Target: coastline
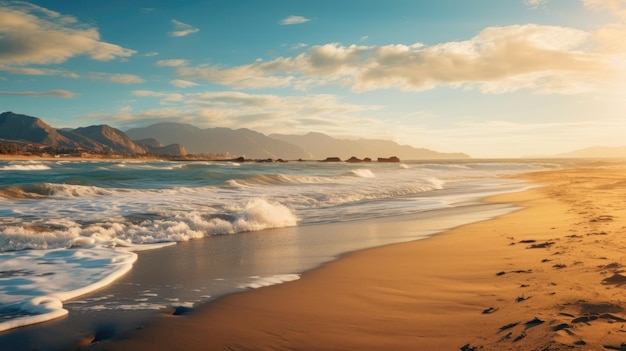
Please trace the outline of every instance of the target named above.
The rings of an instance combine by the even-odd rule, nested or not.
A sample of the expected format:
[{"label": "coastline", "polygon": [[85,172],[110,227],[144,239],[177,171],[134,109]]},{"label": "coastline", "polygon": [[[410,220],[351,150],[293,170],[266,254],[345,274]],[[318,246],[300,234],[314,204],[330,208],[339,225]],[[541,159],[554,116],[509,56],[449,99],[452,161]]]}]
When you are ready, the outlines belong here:
[{"label": "coastline", "polygon": [[[175,307],[166,306],[184,306],[187,311],[194,296],[206,295],[207,284],[212,285],[210,299],[196,304],[200,306],[233,293],[240,293],[268,282],[275,283],[283,277],[310,271],[330,261],[342,258],[347,253],[394,243],[423,239],[459,225],[496,216],[514,210],[510,205],[486,204],[472,201],[463,206],[406,215],[355,221],[280,228],[222,236],[212,236],[199,240],[183,242],[157,250],[139,251],[139,258],[130,272],[110,286],[65,304],[70,312],[65,318],[49,322],[16,329],[0,334],[0,348],[17,346],[23,349],[70,350],[91,342],[109,339],[141,326],[162,313],[172,313]],[[159,304],[158,310],[135,310],[132,305]],[[233,288],[232,281],[224,281],[223,276],[239,277],[239,282]],[[147,296],[160,296],[151,302],[145,302]],[[416,222],[420,223],[419,229],[409,225]],[[169,300],[177,303],[162,303]],[[102,309],[104,303],[110,307]]]},{"label": "coastline", "polygon": [[86,347],[90,350],[209,349],[373,349],[430,349],[471,350],[475,347],[487,350],[572,349],[601,349],[606,346],[619,348],[626,339],[622,326],[626,316],[620,302],[624,275],[619,274],[626,240],[620,237],[626,216],[623,187],[626,169],[568,169],[528,174],[522,177],[546,186],[490,198],[489,202],[517,204],[525,209],[489,220],[459,227],[423,240],[397,244],[355,252],[306,273],[297,281],[224,297],[185,316],[163,315],[141,329]]}]

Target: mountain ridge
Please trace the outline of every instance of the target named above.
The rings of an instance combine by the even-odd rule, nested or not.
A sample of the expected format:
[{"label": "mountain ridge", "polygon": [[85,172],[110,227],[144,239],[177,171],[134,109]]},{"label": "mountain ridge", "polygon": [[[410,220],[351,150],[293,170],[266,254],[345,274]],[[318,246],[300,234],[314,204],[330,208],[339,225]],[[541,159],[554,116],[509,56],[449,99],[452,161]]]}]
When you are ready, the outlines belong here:
[{"label": "mountain ridge", "polygon": [[[70,152],[79,153],[115,154],[124,156],[133,155],[144,155],[151,151],[149,147],[135,142],[120,130],[107,125],[97,125],[72,129],[65,128],[57,129],[49,125],[40,118],[6,111],[0,114],[0,138],[3,144],[13,144],[13,148],[5,148],[18,150],[24,148],[41,153],[53,152],[57,154]],[[153,149],[158,151],[177,154],[177,150],[184,153],[184,148],[174,145]]]},{"label": "mountain ridge", "polygon": [[408,145],[401,145],[393,141],[378,139],[337,139],[322,133],[312,132],[302,135],[270,134],[270,137],[290,142],[303,148],[310,152],[314,158],[322,158],[330,155],[345,158],[353,157],[362,158],[394,155],[402,159],[465,159],[472,158],[468,155],[463,153],[444,153],[422,148],[418,148]]},{"label": "mountain ridge", "polygon": [[274,140],[258,132],[244,128],[235,130],[228,128],[219,127],[202,129],[193,125],[173,122],[163,122],[144,127],[126,130],[126,134],[135,140],[153,138],[165,143],[181,143],[190,154],[209,154],[229,156],[241,156],[254,159],[281,158],[290,159],[309,158],[307,152],[296,146],[282,141]]},{"label": "mountain ridge", "polygon": [[313,132],[303,135],[273,134],[269,136],[247,128],[233,129],[221,127],[207,128],[203,129],[190,124],[171,122],[163,122],[140,128],[133,128],[123,131],[105,124],[72,129],[66,128],[55,129],[40,118],[3,111],[0,115],[0,144],[12,143],[22,148],[27,145],[41,153],[44,148],[70,149],[78,153],[83,152],[127,156],[151,154],[155,155],[184,156],[188,154],[215,156],[226,158],[242,157],[249,159],[321,160],[329,157],[342,159],[355,158],[371,158],[396,156],[401,159],[468,159],[469,155],[462,153],[443,153],[427,149],[403,145],[388,140],[372,139],[338,139],[322,133]]}]

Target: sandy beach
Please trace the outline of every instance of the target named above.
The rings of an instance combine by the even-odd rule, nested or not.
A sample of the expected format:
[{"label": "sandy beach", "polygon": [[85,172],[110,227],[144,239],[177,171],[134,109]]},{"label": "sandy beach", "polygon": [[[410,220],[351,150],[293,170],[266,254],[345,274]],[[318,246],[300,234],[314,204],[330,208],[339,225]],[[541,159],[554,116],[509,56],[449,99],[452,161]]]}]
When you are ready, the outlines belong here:
[{"label": "sandy beach", "polygon": [[622,302],[626,275],[622,275],[624,261],[626,204],[626,168],[595,168],[552,171],[528,174],[523,177],[544,186],[518,193],[492,197],[489,202],[512,202],[525,209],[493,219],[459,227],[428,239],[356,252],[304,274],[300,280],[244,293],[228,296],[184,316],[164,315],[138,330],[86,347],[91,350],[144,350],[167,349],[208,350],[436,350],[622,350],[626,344],[626,315]]}]

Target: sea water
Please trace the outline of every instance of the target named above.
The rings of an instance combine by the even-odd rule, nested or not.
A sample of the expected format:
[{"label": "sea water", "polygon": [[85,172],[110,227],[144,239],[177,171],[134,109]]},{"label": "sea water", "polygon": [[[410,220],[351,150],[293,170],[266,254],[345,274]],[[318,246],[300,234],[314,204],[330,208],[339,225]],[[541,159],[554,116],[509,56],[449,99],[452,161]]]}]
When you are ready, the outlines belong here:
[{"label": "sea water", "polygon": [[[168,307],[166,301],[156,299],[157,295],[148,290],[130,304],[107,304],[77,298],[111,283],[131,270],[140,250],[157,249],[180,242],[212,236],[229,235],[272,228],[316,225],[410,214],[458,207],[493,194],[520,189],[525,185],[504,176],[558,167],[554,164],[534,162],[464,162],[347,163],[301,162],[278,163],[232,162],[100,161],[0,161],[0,331],[57,318],[68,313],[64,303],[84,304],[92,310],[124,307],[128,309],[156,309]],[[297,272],[286,274],[240,278],[224,276],[212,282],[217,287],[227,283],[242,288],[254,288],[297,279]],[[209,288],[197,293],[194,301],[213,295]]]}]

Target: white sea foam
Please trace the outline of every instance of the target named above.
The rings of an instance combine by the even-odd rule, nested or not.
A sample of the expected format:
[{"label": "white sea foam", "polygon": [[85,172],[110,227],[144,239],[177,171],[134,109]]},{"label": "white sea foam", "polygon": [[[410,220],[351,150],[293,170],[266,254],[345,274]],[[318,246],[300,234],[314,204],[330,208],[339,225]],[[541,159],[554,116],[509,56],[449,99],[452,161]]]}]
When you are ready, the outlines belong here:
[{"label": "white sea foam", "polygon": [[[229,204],[224,210],[228,215],[224,217],[218,214],[214,215],[210,208],[204,213],[190,208],[186,211],[183,209],[174,211],[168,214],[142,218],[138,220],[122,218],[113,214],[107,216],[107,211],[102,209],[101,213],[110,218],[84,225],[81,216],[90,215],[79,210],[74,219],[65,218],[44,220],[28,223],[21,222],[4,224],[0,221],[0,251],[35,249],[49,249],[86,246],[99,243],[114,243],[120,248],[133,244],[150,244],[138,247],[149,249],[162,246],[167,242],[187,241],[204,237],[208,235],[227,234],[298,225],[298,219],[291,209],[281,204],[260,198],[254,198],[241,203]],[[59,210],[68,214],[72,213],[71,209],[59,207]]]},{"label": "white sea foam", "polygon": [[7,165],[0,167],[0,171],[36,171],[49,170],[50,168],[49,166],[42,164],[9,164],[11,165]]},{"label": "white sea foam", "polygon": [[367,178],[374,178],[375,176],[375,175],[371,170],[367,169],[354,169],[356,170],[352,170],[351,173],[358,177]]},{"label": "white sea foam", "polygon": [[108,285],[129,271],[137,258],[137,254],[127,251],[123,251],[103,245],[93,246],[79,249],[27,250],[0,254],[0,300],[3,304],[18,312],[16,318],[7,319],[0,322],[0,331],[58,318],[69,313],[63,307],[63,301],[85,294]]},{"label": "white sea foam", "polygon": [[224,184],[228,186],[238,187],[268,185],[291,184],[316,184],[328,182],[330,179],[326,177],[280,174],[264,174],[262,175],[257,175],[244,179],[233,179],[227,180]]},{"label": "white sea foam", "polygon": [[65,184],[51,184],[49,183],[45,185],[49,192],[48,195],[55,197],[76,197],[87,196],[104,195],[111,194],[113,190],[106,189],[94,186],[71,185]]},{"label": "white sea foam", "polygon": [[167,308],[168,306],[161,304],[145,302],[137,302],[139,303],[127,304],[120,304],[116,305],[104,304],[96,305],[83,308],[81,309],[84,310],[98,311],[113,310],[131,311],[142,310],[161,310]]},{"label": "white sea foam", "polygon": [[279,204],[271,203],[266,200],[257,198],[249,201],[241,211],[237,211],[238,215],[233,227],[233,232],[254,231],[269,228],[274,228],[292,226],[297,225],[297,218],[288,207]]},{"label": "white sea foam", "polygon": [[280,274],[282,275],[263,276],[265,277],[257,276],[253,276],[249,278],[253,281],[243,284],[238,287],[241,289],[256,289],[269,286],[280,284],[287,282],[294,281],[300,279],[300,274]]}]

